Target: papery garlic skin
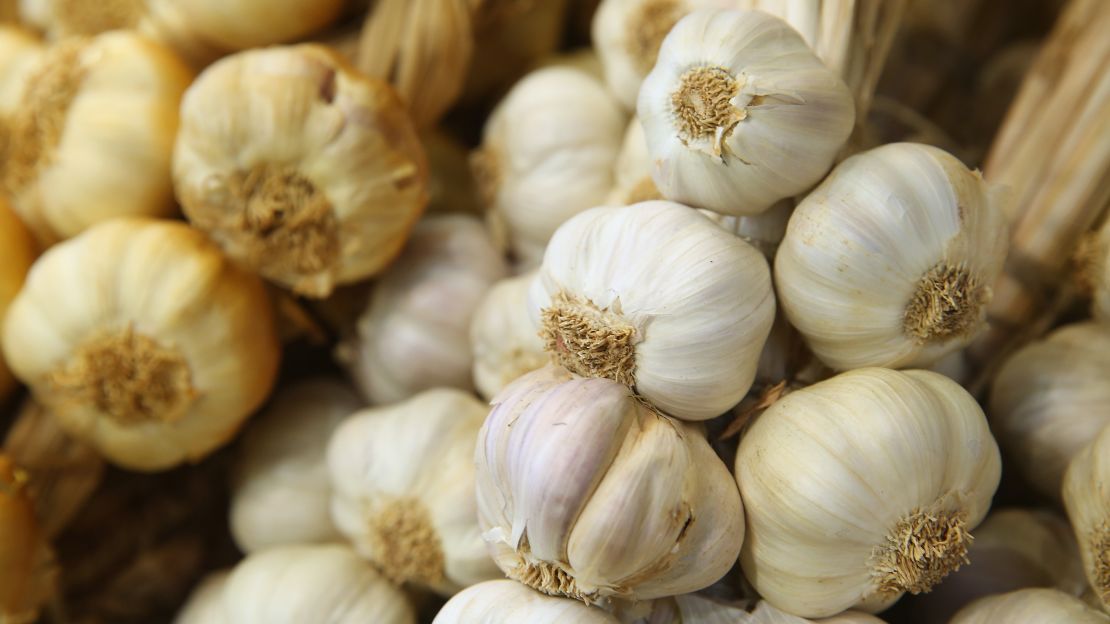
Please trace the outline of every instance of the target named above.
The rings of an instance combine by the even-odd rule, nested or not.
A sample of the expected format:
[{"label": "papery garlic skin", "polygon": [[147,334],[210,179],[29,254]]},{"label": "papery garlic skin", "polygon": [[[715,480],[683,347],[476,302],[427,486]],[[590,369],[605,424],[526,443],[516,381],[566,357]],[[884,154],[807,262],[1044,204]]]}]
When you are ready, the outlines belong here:
[{"label": "papery garlic skin", "polygon": [[372,403],[390,403],[410,397],[423,390],[443,386],[471,389],[473,358],[469,335],[470,325],[477,306],[493,284],[508,274],[508,268],[479,219],[463,215],[433,215],[421,221],[415,229],[402,255],[372,290],[369,305],[357,321],[357,339],[341,346],[337,354],[351,369],[356,384]]},{"label": "papery garlic skin", "polygon": [[299,545],[278,547],[251,554],[234,568],[223,592],[223,612],[225,620],[237,624],[299,624],[305,622],[327,622],[331,624],[416,624],[416,616],[407,596],[346,546],[338,545]]},{"label": "papery garlic skin", "polygon": [[701,433],[694,426],[659,415],[636,400],[625,386],[605,379],[579,379],[553,365],[521,377],[498,394],[480,434],[475,455],[479,517],[490,552],[505,574],[547,594],[573,597],[594,605],[614,598],[642,600],[699,590],[721,578],[732,567],[744,535],[743,507],[734,482]]},{"label": "papery garlic skin", "polygon": [[340,425],[331,438],[327,458],[333,491],[331,509],[336,526],[351,542],[358,553],[372,561],[393,582],[413,582],[448,597],[463,587],[502,576],[485,549],[477,519],[473,454],[478,432],[489,409],[470,394],[456,389],[442,388],[425,391],[401,403],[359,411]]},{"label": "papery garlic skin", "polygon": [[199,582],[175,617],[173,624],[226,624],[230,621],[225,619],[223,611],[223,594],[232,570],[221,570],[208,574]]},{"label": "papery garlic skin", "polygon": [[664,39],[655,67],[644,81],[638,96],[637,113],[644,126],[654,164],[653,179],[665,198],[730,215],[758,215],[777,202],[808,190],[825,175],[854,126],[854,107],[848,87],[818,60],[798,33],[782,20],[762,12],[701,9],[684,16]]},{"label": "papery garlic skin", "polygon": [[995,624],[1005,622],[1028,624],[1105,624],[1110,623],[1110,618],[1089,607],[1079,599],[1054,589],[1040,588],[1031,588],[998,595],[987,596],[969,605],[956,614],[949,624]]},{"label": "papery garlic skin", "polygon": [[859,369],[788,394],[755,419],[742,437],[736,460],[736,476],[747,511],[748,534],[740,560],[746,576],[763,597],[777,607],[803,617],[825,617],[853,607],[874,612],[892,604],[906,591],[924,593],[964,562],[972,530],[985,515],[1000,478],[1000,456],[979,405],[964,389],[941,375],[925,371],[898,372],[885,369]]},{"label": "papery garlic skin", "polygon": [[330,378],[315,378],[288,387],[275,395],[267,410],[253,419],[244,436],[241,453],[233,478],[230,515],[231,533],[241,551],[249,553],[277,545],[339,541],[342,537],[332,523],[330,510],[331,494],[326,459],[326,448],[333,432],[342,420],[359,409],[363,403],[346,384]]},{"label": "papery garlic skin", "polygon": [[[25,277],[35,259],[37,251],[35,243],[31,234],[11,209],[6,199],[0,198],[0,323],[1,325],[9,306],[23,285]],[[5,362],[3,355],[3,336],[0,334],[0,404],[4,401],[15,387],[16,382]]]},{"label": "papery garlic skin", "polygon": [[531,72],[517,83],[491,113],[483,131],[482,145],[472,159],[479,187],[489,211],[489,218],[496,239],[509,249],[523,267],[532,267],[541,260],[546,243],[559,226],[574,215],[603,202],[613,185],[613,165],[620,146],[626,120],[624,113],[599,81],[581,71],[562,67],[550,67]]},{"label": "papery garlic skin", "polygon": [[537,272],[533,271],[523,275],[500,280],[487,292],[475,311],[470,328],[470,341],[474,356],[473,375],[475,386],[482,397],[489,400],[511,382],[523,375],[546,365],[550,360],[532,322],[528,306],[528,293]]},{"label": "papery garlic skin", "polygon": [[3,328],[3,352],[12,370],[71,435],[91,444],[112,463],[134,470],[159,470],[202,458],[229,440],[254,409],[265,400],[275,380],[280,353],[269,301],[262,282],[229,262],[203,234],[179,222],[132,218],[107,221],[49,250],[35,263],[22,290],[11,304]]},{"label": "papery garlic skin", "polygon": [[659,409],[680,419],[702,420],[718,416],[740,401],[752,384],[761,350],[773,323],[775,304],[766,262],[756,249],[714,224],[695,210],[671,202],[651,201],[624,207],[590,209],[563,225],[552,239],[529,298],[532,317],[556,361],[579,375],[609,378],[630,386]]},{"label": "papery garlic skin", "polygon": [[1025,346],[1008,359],[995,377],[992,385],[989,414],[992,426],[1004,451],[1015,460],[1014,466],[1040,493],[1053,498],[1059,498],[1063,476],[1071,459],[1101,430],[1110,424],[1110,384],[1105,383],[1110,376],[1110,327],[1097,322],[1081,322],[1055,330],[1044,339]]},{"label": "papery garlic skin", "polygon": [[796,207],[775,259],[775,287],[784,311],[820,359],[838,371],[868,366],[901,367],[926,366],[967,344],[982,327],[993,283],[1001,271],[1007,249],[1007,228],[997,192],[950,154],[931,146],[897,142],[846,159]]},{"label": "papery garlic skin", "polygon": [[421,213],[427,200],[425,155],[405,109],[388,84],[362,76],[335,52],[321,46],[307,44],[247,51],[225,58],[206,69],[189,89],[182,103],[182,124],[174,152],[173,173],[177,196],[190,223],[208,233],[229,256],[278,284],[304,295],[322,299],[337,285],[358,281],[378,273],[400,252],[409,231]]},{"label": "papery garlic skin", "polygon": [[73,236],[96,223],[119,216],[169,216],[174,213],[170,161],[179,120],[178,109],[183,92],[192,80],[192,72],[170,49],[133,32],[117,31],[90,38],[76,38],[47,47],[23,73],[19,98],[5,122],[7,135],[6,162],[0,184],[11,200],[12,205],[40,240],[48,244]]},{"label": "papery garlic skin", "polygon": [[461,591],[445,604],[433,620],[433,624],[516,624],[522,622],[533,624],[562,624],[569,621],[578,624],[618,624],[618,620],[604,610],[586,605],[576,600],[545,595],[515,581],[502,579],[483,582]]},{"label": "papery garlic skin", "polygon": [[1063,498],[1065,507],[1076,537],[1088,582],[1100,601],[1104,611],[1110,612],[1110,427],[1104,427],[1094,440],[1072,459],[1064,478],[1063,487]]}]

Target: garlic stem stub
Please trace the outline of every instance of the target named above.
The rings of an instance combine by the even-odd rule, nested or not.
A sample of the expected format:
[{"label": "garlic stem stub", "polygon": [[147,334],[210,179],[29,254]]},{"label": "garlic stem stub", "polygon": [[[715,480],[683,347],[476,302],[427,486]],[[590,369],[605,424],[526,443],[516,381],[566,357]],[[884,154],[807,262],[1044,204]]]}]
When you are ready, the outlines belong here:
[{"label": "garlic stem stub", "polygon": [[950,624],[996,624],[1000,623],[1045,624],[1110,624],[1110,617],[1091,608],[1079,599],[1055,589],[1043,588],[1029,588],[1008,593],[988,596],[976,601],[962,609],[950,620]]},{"label": "garlic stem stub", "polygon": [[754,420],[740,441],[735,468],[747,512],[748,534],[740,559],[745,575],[761,595],[778,608],[803,617],[827,617],[849,608],[874,612],[889,606],[905,592],[925,593],[966,562],[972,531],[985,515],[1000,478],[1000,455],[979,405],[964,389],[938,373],[870,368],[852,371],[786,395]]},{"label": "garlic stem stub", "polygon": [[777,202],[808,190],[826,174],[855,124],[853,101],[847,86],[816,57],[799,34],[785,22],[764,12],[703,9],[685,15],[664,39],[655,67],[645,79],[639,93],[637,111],[645,129],[649,150],[655,163],[653,179],[665,198],[729,215],[758,215]]},{"label": "garlic stem stub", "polygon": [[517,624],[523,622],[530,624],[562,624],[568,622],[579,624],[618,624],[619,620],[602,609],[584,604],[576,600],[545,595],[513,580],[502,579],[483,582],[463,590],[450,599],[437,614],[432,624]]},{"label": "garlic stem stub", "polygon": [[774,261],[776,292],[789,321],[804,335],[811,349],[825,363],[838,370],[875,366],[898,368],[929,365],[967,344],[984,325],[985,310],[992,297],[991,286],[1001,272],[1007,248],[1007,227],[996,189],[990,188],[977,171],[970,171],[954,157],[936,147],[895,142],[846,159],[796,207]]},{"label": "garlic stem stub", "polygon": [[211,236],[229,256],[272,281],[307,297],[326,298],[336,285],[350,283],[375,275],[394,259],[427,202],[427,169],[423,149],[403,106],[388,84],[362,76],[337,54],[322,46],[306,44],[246,51],[222,59],[205,70],[187,92],[182,103],[182,125],[175,148],[173,167],[176,194],[191,223]]},{"label": "garlic stem stub", "polygon": [[655,407],[677,418],[703,420],[719,416],[741,400],[752,384],[762,348],[773,323],[775,304],[766,261],[757,250],[694,210],[672,202],[652,201],[624,207],[596,207],[575,217],[559,228],[549,245],[529,299],[532,318],[555,361],[578,375],[607,378],[631,387]]},{"label": "garlic stem stub", "polygon": [[640,601],[694,591],[712,585],[732,568],[744,537],[743,503],[728,471],[696,426],[662,416],[633,397],[627,387],[606,379],[582,379],[551,365],[517,379],[498,395],[479,435],[476,453],[479,520],[493,559],[508,577],[549,595],[573,597],[589,604],[605,604],[612,597]]},{"label": "garlic stem stub", "polygon": [[261,280],[235,266],[200,232],[178,222],[131,218],[110,220],[50,249],[35,263],[22,290],[10,306],[3,328],[3,346],[6,362],[69,434],[94,446],[109,460],[128,469],[152,471],[199,460],[231,439],[248,416],[266,399],[275,381],[280,353],[269,300]]},{"label": "garlic stem stub", "polygon": [[1104,611],[1110,613],[1110,427],[1104,427],[1089,445],[1072,460],[1065,475],[1063,487],[1063,498],[1065,507],[1076,537],[1088,582],[1098,598]]}]

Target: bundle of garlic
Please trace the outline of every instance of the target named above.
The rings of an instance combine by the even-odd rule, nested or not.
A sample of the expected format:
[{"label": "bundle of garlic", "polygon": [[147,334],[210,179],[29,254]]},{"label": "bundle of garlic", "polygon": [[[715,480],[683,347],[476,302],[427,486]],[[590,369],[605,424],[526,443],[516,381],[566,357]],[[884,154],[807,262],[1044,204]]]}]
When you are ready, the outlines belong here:
[{"label": "bundle of garlic", "polygon": [[35,622],[40,609],[55,591],[57,571],[53,559],[53,554],[46,541],[27,490],[28,476],[5,455],[0,454],[0,622],[15,624]]},{"label": "bundle of garlic", "polygon": [[754,215],[765,211],[777,202],[807,190],[825,175],[851,131],[854,121],[852,97],[844,83],[818,60],[797,32],[781,20],[760,11],[726,11],[705,9],[692,12],[678,22],[663,41],[657,63],[640,88],[637,107],[654,163],[653,179],[665,198],[725,214]]},{"label": "bundle of garlic", "polygon": [[551,366],[526,375],[506,387],[493,401],[493,408],[481,430],[475,455],[479,520],[494,560],[507,576],[546,594],[573,597],[590,604],[605,604],[611,597],[642,600],[694,591],[714,583],[734,565],[744,535],[744,506],[728,471],[695,426],[660,415],[634,398],[627,387],[606,379],[577,379],[562,369]]},{"label": "bundle of garlic", "polygon": [[115,464],[138,470],[157,470],[200,459],[228,441],[247,417],[266,398],[274,382],[280,355],[269,302],[262,283],[224,258],[203,234],[181,223],[134,218],[109,220],[49,250],[36,262],[22,290],[9,307],[3,330],[3,351],[10,368],[71,434],[90,443]]},{"label": "bundle of garlic", "polygon": [[[19,69],[18,101],[12,101],[2,122],[6,139],[4,147],[5,166],[0,181],[13,206],[39,239],[47,244],[74,236],[91,225],[118,216],[167,216],[173,213],[170,164],[174,138],[178,129],[178,109],[183,93],[192,79],[192,73],[170,49],[132,32],[120,31],[89,38],[76,38],[47,47]],[[13,97],[16,85],[8,84],[4,90]]]},{"label": "bundle of garlic", "polygon": [[516,624],[522,622],[533,624],[561,624],[567,622],[579,624],[618,624],[619,620],[602,609],[584,604],[576,600],[545,595],[512,580],[492,580],[475,585],[458,593],[447,602],[433,620],[433,624]]},{"label": "bundle of garlic", "polygon": [[527,267],[539,263],[546,244],[558,227],[576,214],[602,203],[613,186],[613,168],[626,122],[626,116],[601,83],[584,72],[562,67],[549,67],[534,71],[518,82],[493,111],[485,124],[481,147],[472,158],[479,189],[488,208],[491,227],[498,242],[511,251],[517,261]]},{"label": "bundle of garlic", "polygon": [[1007,360],[994,379],[990,400],[989,416],[1000,445],[1029,483],[1046,496],[1058,498],[1064,473],[1071,459],[1101,430],[1110,423],[1110,327],[1096,322],[1083,322],[1057,329],[1042,340],[1024,347]]},{"label": "bundle of garlic", "polygon": [[487,400],[491,399],[511,382],[523,375],[546,365],[549,360],[528,312],[528,292],[537,272],[533,271],[523,275],[500,280],[487,292],[474,313],[470,328],[470,342],[474,357],[473,374],[474,384],[480,395]]},{"label": "bundle of garlic", "polygon": [[1079,599],[1054,589],[1037,588],[1020,590],[1009,593],[985,597],[969,605],[956,614],[949,624],[996,624],[1002,622],[1009,623],[1034,624],[1110,624],[1110,617],[1095,610],[1085,604]]},{"label": "bundle of garlic", "polygon": [[985,515],[1000,478],[1000,456],[981,409],[972,397],[958,385],[937,373],[869,368],[849,372],[785,396],[753,421],[742,438],[736,460],[736,474],[747,513],[748,533],[740,560],[746,576],[761,596],[779,608],[803,617],[827,617],[851,607],[874,612],[893,604],[904,592],[927,592],[966,561],[971,531]]},{"label": "bundle of garlic", "polygon": [[695,210],[667,201],[651,201],[625,207],[589,209],[561,226],[552,239],[529,298],[532,317],[555,361],[578,375],[609,378],[631,387],[660,410],[679,418],[702,420],[718,416],[740,401],[752,384],[763,345],[771,329],[775,307],[767,265],[761,254],[742,240],[719,227]]},{"label": "bundle of garlic", "polygon": [[241,454],[233,482],[230,513],[231,533],[240,549],[247,553],[282,544],[303,544],[337,540],[341,537],[331,521],[331,491],[325,456],[328,443],[334,430],[342,420],[359,409],[363,403],[344,383],[328,378],[315,378],[288,387],[275,395],[266,411],[255,418],[244,436]]},{"label": "bundle of garlic", "polygon": [[182,101],[182,123],[174,154],[173,171],[176,194],[192,224],[208,233],[229,256],[299,294],[320,298],[329,295],[335,286],[365,279],[382,270],[400,252],[407,234],[423,210],[427,198],[425,157],[407,113],[388,85],[362,76],[331,50],[310,44],[247,51],[223,59],[202,72]]},{"label": "bundle of garlic", "polygon": [[327,458],[333,492],[331,506],[335,524],[359,554],[371,560],[386,577],[398,583],[411,582],[448,596],[466,586],[501,576],[486,551],[477,522],[473,453],[478,433],[487,412],[486,406],[461,390],[444,388],[425,391],[399,404],[360,411],[340,425],[331,438]]},{"label": "bundle of garlic", "polygon": [[1110,427],[1105,427],[1089,445],[1073,458],[1064,477],[1063,488],[1063,501],[1077,541],[1087,579],[1101,604],[1104,611],[1110,612]]},{"label": "bundle of garlic", "polygon": [[993,283],[1001,271],[1006,252],[1005,219],[996,194],[979,176],[943,150],[919,144],[901,143],[880,147],[844,160],[795,210],[775,259],[775,278],[779,300],[790,321],[806,338],[811,349],[825,363],[840,370],[870,366],[904,367],[926,366],[966,344],[981,330]]},{"label": "bundle of garlic", "polygon": [[326,622],[330,624],[416,624],[416,619],[413,608],[405,594],[391,584],[372,566],[360,558],[345,545],[308,545],[276,547],[251,554],[234,568],[222,589],[222,609],[223,621],[236,624],[298,624],[306,622]]},{"label": "bundle of garlic", "polygon": [[373,288],[369,305],[357,321],[357,337],[339,347],[337,357],[351,369],[355,382],[372,403],[387,403],[402,400],[426,389],[443,386],[471,389],[473,357],[469,337],[470,325],[478,304],[494,282],[507,275],[507,267],[478,218],[463,215],[433,215],[421,221],[416,227],[402,255],[389,271]]},{"label": "bundle of garlic", "polygon": [[[26,275],[36,256],[36,246],[30,233],[10,208],[6,200],[0,197],[0,322],[4,318],[8,307],[21,288]],[[7,367],[3,355],[3,336],[0,334],[0,404],[15,387],[15,381]]]}]

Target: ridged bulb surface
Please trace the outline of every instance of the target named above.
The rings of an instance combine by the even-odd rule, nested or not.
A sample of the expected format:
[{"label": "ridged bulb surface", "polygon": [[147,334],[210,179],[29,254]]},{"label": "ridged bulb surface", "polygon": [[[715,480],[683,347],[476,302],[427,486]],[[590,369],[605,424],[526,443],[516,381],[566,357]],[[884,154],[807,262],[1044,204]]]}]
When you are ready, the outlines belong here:
[{"label": "ridged bulb surface", "polygon": [[1043,624],[1110,624],[1110,617],[1091,608],[1079,599],[1057,590],[1045,588],[1030,588],[1009,593],[985,597],[969,605],[956,614],[949,624],[996,624],[1000,623]]},{"label": "ridged bulb surface", "polygon": [[1110,613],[1110,427],[1105,427],[1089,445],[1072,460],[1065,475],[1063,487],[1063,501],[1079,546],[1079,550],[1089,584],[1106,612]]},{"label": "ridged bulb surface", "polygon": [[562,624],[568,622],[579,624],[618,624],[619,620],[600,608],[592,607],[570,598],[547,596],[513,580],[494,580],[478,584],[466,589],[452,597],[437,614],[432,624],[515,624],[525,622],[532,624]]}]

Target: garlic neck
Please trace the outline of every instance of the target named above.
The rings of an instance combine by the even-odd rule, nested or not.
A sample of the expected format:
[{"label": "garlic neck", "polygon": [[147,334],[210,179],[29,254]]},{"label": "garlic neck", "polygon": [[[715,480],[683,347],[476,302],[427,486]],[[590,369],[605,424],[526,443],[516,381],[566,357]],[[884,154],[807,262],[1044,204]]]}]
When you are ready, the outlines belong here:
[{"label": "garlic neck", "polygon": [[616,313],[608,309],[602,310],[590,301],[561,292],[553,297],[551,306],[541,312],[541,337],[545,343],[545,348],[561,366],[581,376],[606,378],[630,386],[635,384],[635,351],[636,329]]},{"label": "garlic neck", "polygon": [[655,64],[664,38],[683,15],[685,11],[678,0],[646,0],[641,2],[627,23],[625,47],[639,73],[646,74],[651,71]]},{"label": "garlic neck", "polygon": [[967,526],[967,512],[961,508],[945,506],[942,501],[927,509],[916,509],[900,520],[886,537],[885,542],[876,548],[872,556],[872,573],[881,593],[888,594],[908,592],[915,594],[928,592],[946,576],[968,561],[967,552],[972,539]]},{"label": "garlic neck", "polygon": [[743,81],[733,76],[724,68],[712,66],[703,66],[690,68],[681,76],[679,87],[670,95],[675,127],[683,144],[708,145],[713,156],[722,157],[724,152],[724,142],[736,127],[747,115],[746,109],[737,107],[734,100],[743,86]]},{"label": "garlic neck", "polygon": [[981,281],[964,266],[953,266],[943,262],[930,269],[919,281],[912,297],[905,310],[903,321],[904,332],[922,344],[943,341],[967,335],[978,326],[982,311],[989,299],[990,291]]},{"label": "garlic neck", "polygon": [[427,586],[439,585],[445,579],[445,561],[440,539],[425,505],[414,497],[392,500],[369,517],[369,537],[376,561],[385,575],[395,583],[414,582]]},{"label": "garlic neck", "polygon": [[82,344],[62,367],[50,374],[50,381],[57,395],[52,401],[75,403],[93,407],[121,426],[131,426],[152,423],[174,423],[182,418],[198,394],[192,385],[189,365],[180,353],[129,327],[121,331],[104,334]]}]

